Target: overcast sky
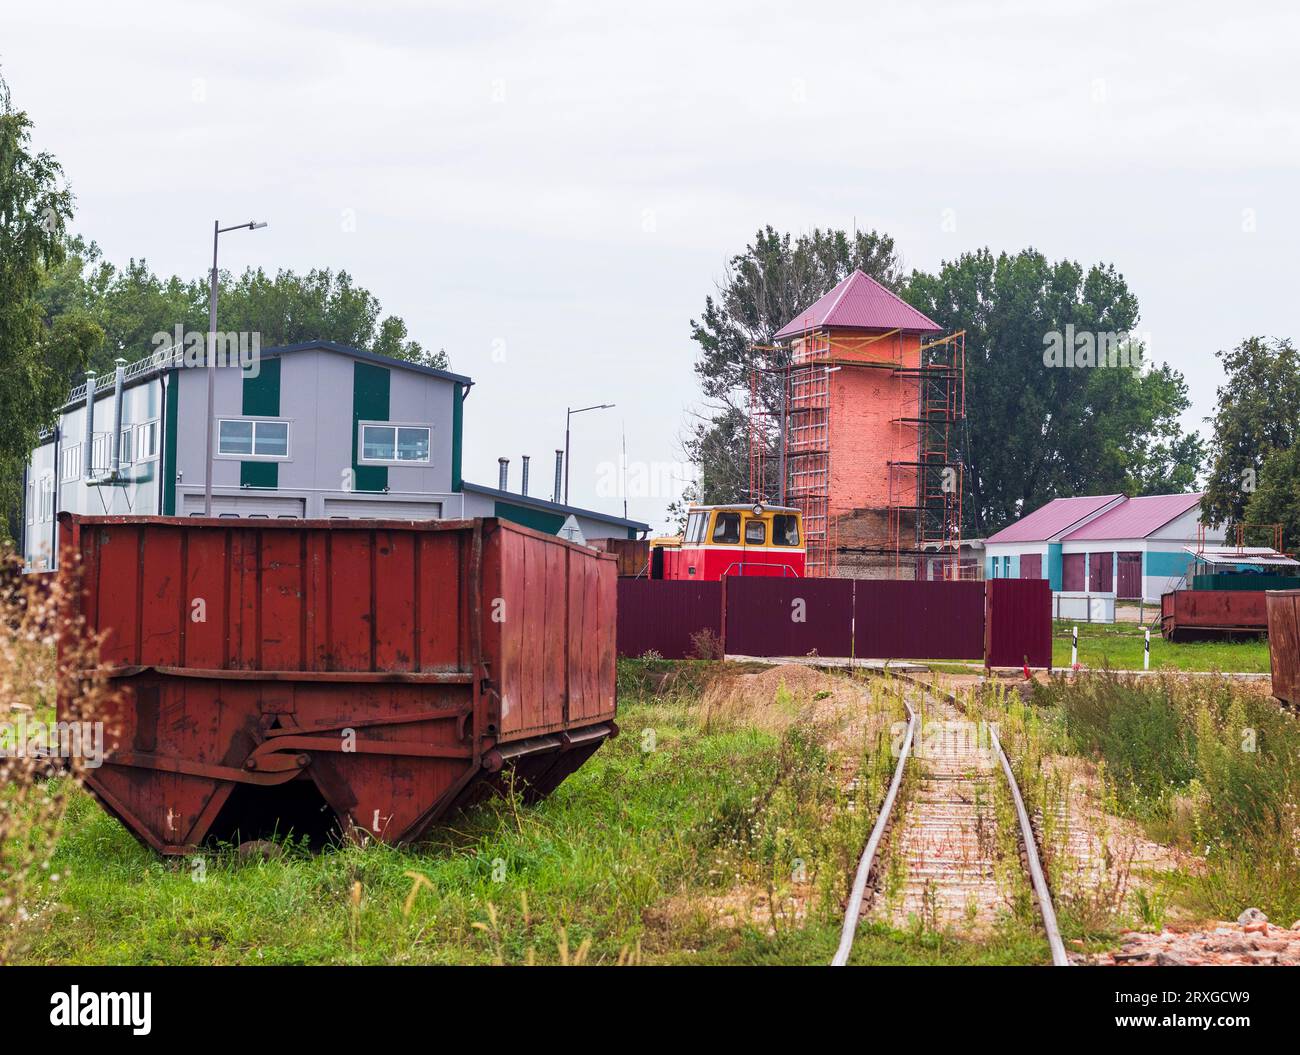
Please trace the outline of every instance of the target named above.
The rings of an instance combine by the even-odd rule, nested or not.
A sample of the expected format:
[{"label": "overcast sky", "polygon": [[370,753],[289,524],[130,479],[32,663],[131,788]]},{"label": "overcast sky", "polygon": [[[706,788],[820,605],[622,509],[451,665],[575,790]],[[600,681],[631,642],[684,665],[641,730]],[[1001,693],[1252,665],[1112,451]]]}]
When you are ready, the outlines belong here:
[{"label": "overcast sky", "polygon": [[[466,408],[466,477],[494,485],[498,455],[511,457],[511,488],[517,487],[520,454],[533,455],[533,493],[547,494],[567,406],[613,401],[617,408],[575,418],[572,502],[621,513],[622,498],[602,494],[600,463],[615,463],[624,428],[630,463],[658,469],[681,458],[680,438],[697,395],[688,322],[757,228],[871,227],[892,234],[907,266],[927,269],[977,246],[1115,263],[1138,297],[1152,352],[1185,372],[1195,402],[1189,426],[1213,410],[1218,350],[1253,334],[1294,336],[1300,107],[1300,12],[1291,5],[1239,3],[718,3],[199,3],[102,1],[5,6],[0,69],[36,126],[36,144],[60,158],[78,202],[74,226],[118,262],[143,255],[159,273],[205,274],[212,220],[268,219],[268,229],[222,239],[223,268],[344,268],[477,385]],[[629,515],[659,525],[670,495],[629,498]]]}]

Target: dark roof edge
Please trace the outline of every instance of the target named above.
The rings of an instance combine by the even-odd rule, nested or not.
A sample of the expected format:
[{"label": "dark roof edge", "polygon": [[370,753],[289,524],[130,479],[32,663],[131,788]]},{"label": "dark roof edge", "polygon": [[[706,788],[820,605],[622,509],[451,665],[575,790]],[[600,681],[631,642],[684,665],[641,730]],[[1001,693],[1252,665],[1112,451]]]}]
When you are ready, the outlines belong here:
[{"label": "dark roof edge", "polygon": [[641,530],[649,530],[650,525],[605,513],[555,502],[529,495],[505,491],[464,480],[461,489],[492,496],[500,499],[533,506],[548,511],[575,515]]}]

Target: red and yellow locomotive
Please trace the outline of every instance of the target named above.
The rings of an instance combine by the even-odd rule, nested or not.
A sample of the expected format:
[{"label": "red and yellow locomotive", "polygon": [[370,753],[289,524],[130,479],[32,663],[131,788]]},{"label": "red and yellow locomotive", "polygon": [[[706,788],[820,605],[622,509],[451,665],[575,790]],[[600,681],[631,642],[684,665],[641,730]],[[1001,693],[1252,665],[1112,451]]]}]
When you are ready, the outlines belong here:
[{"label": "red and yellow locomotive", "polygon": [[683,536],[654,538],[650,545],[649,577],[653,579],[699,581],[717,581],[728,576],[802,577],[805,571],[806,549],[800,512],[792,506],[738,505],[690,506]]}]

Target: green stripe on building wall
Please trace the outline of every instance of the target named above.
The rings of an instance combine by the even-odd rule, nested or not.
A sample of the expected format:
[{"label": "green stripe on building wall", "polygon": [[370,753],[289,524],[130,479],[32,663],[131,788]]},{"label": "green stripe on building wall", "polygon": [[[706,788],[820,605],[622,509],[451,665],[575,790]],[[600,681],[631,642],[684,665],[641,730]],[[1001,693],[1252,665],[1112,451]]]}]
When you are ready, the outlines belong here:
[{"label": "green stripe on building wall", "polygon": [[240,481],[241,487],[275,489],[278,485],[278,473],[279,463],[272,461],[242,461],[240,467]]},{"label": "green stripe on building wall", "polygon": [[165,375],[166,394],[165,398],[162,479],[162,515],[173,516],[176,512],[176,490],[179,384],[179,371],[173,370]]},{"label": "green stripe on building wall", "polygon": [[463,431],[463,403],[465,395],[465,387],[457,382],[454,387],[451,447],[451,488],[453,492],[460,492],[463,484],[462,469]]},{"label": "green stripe on building wall", "polygon": [[354,364],[352,440],[353,469],[355,478],[355,491],[383,492],[388,486],[388,470],[387,466],[361,465],[358,460],[359,425],[361,421],[388,421],[390,413],[390,370],[356,360]]},{"label": "green stripe on building wall", "polygon": [[[241,414],[252,417],[278,417],[280,413],[281,385],[281,361],[279,357],[260,361],[257,376],[250,376],[246,370],[242,382],[242,397]],[[278,487],[278,462],[242,461],[240,468],[240,487],[274,489]]]},{"label": "green stripe on building wall", "polygon": [[280,413],[281,371],[281,360],[277,357],[260,361],[257,376],[251,376],[246,370],[242,383],[242,414],[246,416],[278,417]]}]

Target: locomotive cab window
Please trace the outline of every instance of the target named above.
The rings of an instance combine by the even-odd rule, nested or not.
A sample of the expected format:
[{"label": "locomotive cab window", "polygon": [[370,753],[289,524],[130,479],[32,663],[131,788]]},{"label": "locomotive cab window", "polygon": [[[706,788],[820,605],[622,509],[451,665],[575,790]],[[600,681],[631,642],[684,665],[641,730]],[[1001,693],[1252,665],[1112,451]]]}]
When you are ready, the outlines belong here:
[{"label": "locomotive cab window", "polygon": [[783,514],[778,514],[773,517],[773,544],[780,546],[798,546],[800,542],[798,523],[798,519],[795,515]]},{"label": "locomotive cab window", "polygon": [[751,519],[746,521],[745,528],[745,543],[748,545],[763,545],[766,540],[766,526],[763,520]]},{"label": "locomotive cab window", "polygon": [[712,537],[713,543],[732,544],[740,543],[740,514],[731,512],[721,512],[716,515]]},{"label": "locomotive cab window", "polygon": [[698,543],[704,541],[708,518],[708,514],[703,512],[694,512],[689,515],[685,535],[685,543]]}]

